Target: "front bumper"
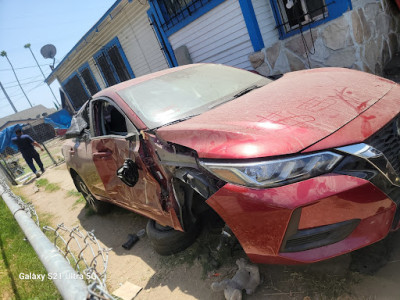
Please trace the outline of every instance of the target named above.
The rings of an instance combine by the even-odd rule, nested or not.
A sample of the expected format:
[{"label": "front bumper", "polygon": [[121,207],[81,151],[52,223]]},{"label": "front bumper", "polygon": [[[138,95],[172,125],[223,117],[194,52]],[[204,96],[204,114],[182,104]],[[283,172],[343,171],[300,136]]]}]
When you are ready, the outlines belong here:
[{"label": "front bumper", "polygon": [[350,252],[378,241],[386,236],[390,230],[397,230],[400,225],[400,114],[362,143],[338,148],[332,150],[345,156],[331,173],[281,187],[259,190],[227,184],[206,201],[222,217],[235,234],[245,251],[253,262],[290,264],[315,262]]},{"label": "front bumper", "polygon": [[[376,242],[385,237],[391,228],[396,209],[395,203],[380,190],[367,180],[346,175],[328,174],[281,187],[259,190],[227,184],[207,200],[208,204],[220,215],[231,229],[252,261],[256,263],[283,264],[310,263],[326,259],[349,252]],[[285,242],[298,231],[349,221],[358,220],[357,226],[347,237],[335,243],[303,251],[291,252],[285,251]]]}]

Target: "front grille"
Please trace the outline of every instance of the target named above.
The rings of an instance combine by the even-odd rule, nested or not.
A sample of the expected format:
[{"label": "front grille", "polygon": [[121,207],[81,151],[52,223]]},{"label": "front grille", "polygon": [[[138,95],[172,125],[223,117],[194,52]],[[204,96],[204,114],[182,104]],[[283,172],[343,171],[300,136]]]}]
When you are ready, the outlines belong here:
[{"label": "front grille", "polygon": [[391,164],[398,175],[400,175],[400,137],[397,126],[400,122],[397,121],[400,117],[397,116],[376,133],[367,139],[366,143],[379,150],[383,153]]}]

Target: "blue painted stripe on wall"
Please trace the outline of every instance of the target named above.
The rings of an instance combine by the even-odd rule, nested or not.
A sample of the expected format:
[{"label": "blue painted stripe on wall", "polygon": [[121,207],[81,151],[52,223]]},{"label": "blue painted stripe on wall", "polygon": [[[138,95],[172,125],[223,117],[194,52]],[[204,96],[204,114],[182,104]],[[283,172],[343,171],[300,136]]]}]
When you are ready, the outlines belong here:
[{"label": "blue painted stripe on wall", "polygon": [[155,17],[154,18],[153,20],[157,23],[155,24],[159,30],[159,34],[161,35],[160,40],[160,41],[164,41],[165,45],[167,49],[163,51],[168,51],[171,59],[168,58],[168,55],[166,55],[170,66],[171,67],[179,66],[178,65],[174,52],[170,43],[168,39],[168,35],[164,31],[161,24],[157,10],[155,8],[158,4],[154,1],[149,1],[150,8],[147,15],[151,14]]},{"label": "blue painted stripe on wall", "polygon": [[264,48],[264,44],[258,23],[256,17],[253,6],[251,0],[239,0],[239,2],[242,12],[252,44],[254,51],[259,51]]},{"label": "blue painted stripe on wall", "polygon": [[[174,67],[178,65],[173,51],[171,45],[170,45],[167,37],[166,37],[164,32],[159,27],[156,23],[155,17],[153,13],[151,12],[152,8],[150,8],[147,12],[148,16],[150,20],[153,24],[154,30],[159,41],[161,45],[163,51],[168,63],[169,67]],[[164,43],[165,47],[162,46],[162,43]],[[163,36],[162,36],[164,33],[164,39]],[[170,50],[171,48],[171,52],[169,52]]]}]

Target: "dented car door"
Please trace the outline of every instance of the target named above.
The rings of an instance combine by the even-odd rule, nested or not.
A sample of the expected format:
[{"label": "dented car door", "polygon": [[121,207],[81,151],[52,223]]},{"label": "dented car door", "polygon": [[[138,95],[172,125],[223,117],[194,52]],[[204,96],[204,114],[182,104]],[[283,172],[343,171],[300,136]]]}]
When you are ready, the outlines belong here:
[{"label": "dented car door", "polygon": [[[112,102],[108,100],[100,99],[91,103],[91,116],[93,132],[93,137],[91,140],[93,161],[99,174],[108,195],[111,200],[119,205],[135,210],[146,215],[158,215],[163,214],[160,201],[161,190],[158,183],[151,174],[142,160],[139,152],[141,146],[140,142],[139,133],[120,108]],[[126,132],[120,131],[115,131],[116,127],[123,127],[116,129],[121,130],[125,129],[124,125],[121,126],[121,122],[126,122]],[[106,111],[111,105],[111,113],[110,120],[107,120],[108,116]],[[117,119],[117,126],[115,121],[111,118]]]}]

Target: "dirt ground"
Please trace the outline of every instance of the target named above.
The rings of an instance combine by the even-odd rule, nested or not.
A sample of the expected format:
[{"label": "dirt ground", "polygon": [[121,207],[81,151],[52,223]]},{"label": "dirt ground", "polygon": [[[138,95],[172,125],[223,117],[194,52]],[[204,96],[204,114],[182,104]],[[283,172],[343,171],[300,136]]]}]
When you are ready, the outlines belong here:
[{"label": "dirt ground", "polygon": [[[82,203],[77,202],[78,197],[70,194],[75,188],[64,163],[54,168],[48,168],[42,177],[60,186],[60,190],[49,193],[35,185],[36,179],[16,188],[15,192],[20,194],[33,203],[39,213],[47,218],[53,226],[63,222],[69,228],[78,225],[86,231],[93,230],[97,238],[105,247],[112,248],[109,257],[107,284],[111,292],[127,281],[144,288],[135,299],[224,299],[223,292],[214,292],[209,288],[212,282],[232,277],[236,270],[235,259],[246,256],[241,249],[234,251],[225,248],[219,258],[213,253],[219,237],[204,229],[198,241],[183,253],[163,258],[153,251],[146,236],[142,237],[129,251],[120,246],[127,241],[128,234],[137,232],[146,226],[146,218],[116,207],[108,214],[104,216],[95,215]],[[303,266],[291,266],[259,265],[263,282],[254,295],[244,295],[244,299],[400,299],[399,279],[400,255],[400,234],[395,233],[385,240],[365,249],[321,263]]]}]

